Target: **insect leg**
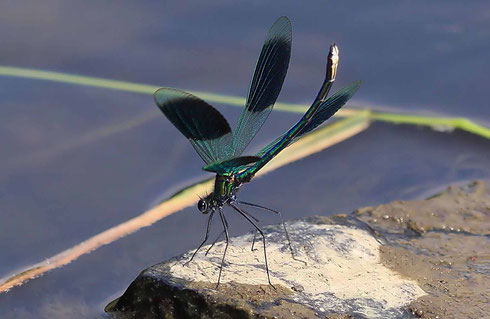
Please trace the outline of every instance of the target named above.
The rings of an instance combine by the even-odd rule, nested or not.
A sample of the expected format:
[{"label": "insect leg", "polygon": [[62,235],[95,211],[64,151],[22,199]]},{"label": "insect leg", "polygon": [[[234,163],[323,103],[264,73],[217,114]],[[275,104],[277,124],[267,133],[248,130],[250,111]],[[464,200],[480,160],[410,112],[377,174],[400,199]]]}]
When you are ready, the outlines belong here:
[{"label": "insect leg", "polygon": [[[305,264],[306,264],[306,262],[302,260],[296,258],[290,239],[289,233],[287,229],[286,224],[282,216],[281,212],[278,211],[264,206],[247,202],[240,201],[236,201],[236,203],[243,205],[252,207],[260,209],[274,213],[279,216],[280,221],[283,227],[288,244],[292,258],[297,261],[299,261]],[[253,246],[252,244],[252,248],[253,250]]]},{"label": "insect leg", "polygon": [[223,212],[221,208],[220,207],[219,212],[220,216],[224,229],[226,241],[225,249],[223,253],[220,269],[219,274],[218,281],[216,287],[217,290],[219,286],[222,273],[222,272],[224,265],[225,258],[229,243],[228,223],[225,218]]},{"label": "insect leg", "polygon": [[257,231],[261,234],[264,248],[264,255],[266,270],[268,281],[270,286],[276,289],[272,283],[271,284],[270,278],[268,265],[266,249],[266,243],[265,236],[263,232],[260,228],[249,216],[249,214],[244,211],[233,204],[229,202],[229,205],[239,213],[256,228]]},{"label": "insect leg", "polygon": [[207,241],[209,234],[211,223],[214,213],[214,211],[211,211],[211,212],[208,219],[206,231],[205,237],[201,244],[199,246],[192,255],[190,259],[186,262],[185,261],[184,266],[188,265],[193,259],[197,253],[205,243]]},{"label": "insect leg", "polygon": [[[259,219],[256,218],[256,217],[249,213],[245,211],[241,211],[244,213],[249,217],[253,219],[256,223],[259,223]],[[254,251],[254,247],[256,239],[257,232],[256,228],[254,231],[254,235],[251,248],[251,251]]]},{"label": "insect leg", "polygon": [[206,250],[205,256],[207,256],[210,251],[216,243],[221,237],[225,232],[224,230],[223,230],[214,241],[210,247]]},{"label": "insect leg", "polygon": [[256,239],[257,231],[255,228],[254,233],[253,240],[252,242],[251,251],[254,251],[254,247]]}]

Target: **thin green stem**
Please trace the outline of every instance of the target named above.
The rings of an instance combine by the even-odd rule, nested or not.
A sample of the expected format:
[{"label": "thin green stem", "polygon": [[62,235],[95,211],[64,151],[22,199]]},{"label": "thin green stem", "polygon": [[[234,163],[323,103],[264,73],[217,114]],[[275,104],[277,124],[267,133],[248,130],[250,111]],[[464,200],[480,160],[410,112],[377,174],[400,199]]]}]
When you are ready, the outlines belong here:
[{"label": "thin green stem", "polygon": [[[66,73],[39,70],[33,69],[3,66],[0,66],[0,75],[14,77],[49,81],[86,86],[124,91],[129,92],[143,94],[152,94],[161,86],[150,85],[124,81],[78,75]],[[188,91],[209,102],[225,104],[242,107],[245,103],[245,99],[240,97],[196,91]],[[276,103],[275,107],[280,110],[289,112],[302,113],[307,109],[307,105],[298,104]]]},{"label": "thin green stem", "polygon": [[[153,94],[160,86],[149,85],[123,81],[92,77],[63,73],[23,68],[3,66],[0,66],[0,75],[7,76],[51,81],[79,85],[110,89],[143,94]],[[490,139],[490,128],[478,124],[466,118],[454,118],[410,115],[375,111],[370,112],[372,120],[392,123],[397,124],[407,124],[427,126],[438,129],[459,129],[465,131]],[[219,103],[242,107],[245,103],[245,99],[240,97],[195,91],[190,92],[212,103]],[[297,113],[303,113],[308,109],[307,105],[286,103],[276,103],[275,109],[281,111]],[[357,115],[365,110],[349,109],[342,109],[335,115],[339,117],[348,117]]]},{"label": "thin green stem", "polygon": [[459,129],[490,139],[490,128],[477,124],[466,118],[457,118],[435,117],[421,116],[401,114],[381,112],[372,111],[371,116],[372,120],[392,123],[397,124],[412,124],[422,126],[428,126],[437,129],[445,130],[450,129]]}]

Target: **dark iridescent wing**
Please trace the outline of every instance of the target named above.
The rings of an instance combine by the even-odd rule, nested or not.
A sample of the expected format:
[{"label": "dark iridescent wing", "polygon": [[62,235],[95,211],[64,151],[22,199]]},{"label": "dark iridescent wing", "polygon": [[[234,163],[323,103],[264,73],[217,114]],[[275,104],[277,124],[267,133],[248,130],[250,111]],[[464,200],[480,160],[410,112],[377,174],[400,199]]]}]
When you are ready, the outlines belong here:
[{"label": "dark iridescent wing", "polygon": [[193,95],[186,92],[170,88],[161,88],[155,92],[154,97],[159,108],[172,123],[190,142],[202,159],[208,164],[216,162],[225,159],[230,153],[230,149],[232,137],[231,129],[225,118],[215,108]]},{"label": "dark iridescent wing", "polygon": [[254,156],[241,156],[237,157],[210,164],[203,167],[204,170],[217,173],[221,175],[234,174],[243,170],[260,159],[260,157]]},{"label": "dark iridescent wing", "polygon": [[291,23],[287,17],[280,17],[272,26],[266,38],[256,65],[253,77],[250,86],[244,111],[242,113],[233,137],[232,147],[234,156],[240,155],[260,129],[269,115],[282,87],[287,71],[289,63],[291,50]]},{"label": "dark iridescent wing", "polygon": [[[311,131],[320,125],[332,116],[353,96],[360,86],[360,80],[349,85],[338,91],[321,104],[316,112],[309,121],[297,134],[289,143],[290,144],[305,134]],[[256,155],[257,156],[261,157],[270,150],[274,148],[276,144],[289,134],[289,129],[288,131],[259,151]],[[290,130],[296,126],[295,124]]]}]

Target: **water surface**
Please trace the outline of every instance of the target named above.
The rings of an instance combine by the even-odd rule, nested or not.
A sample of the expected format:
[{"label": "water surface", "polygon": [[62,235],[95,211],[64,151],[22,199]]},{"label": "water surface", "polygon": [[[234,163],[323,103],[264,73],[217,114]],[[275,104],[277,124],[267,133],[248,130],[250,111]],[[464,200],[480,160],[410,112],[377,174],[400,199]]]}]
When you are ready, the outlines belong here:
[{"label": "water surface", "polygon": [[[466,116],[488,125],[490,121],[486,80],[490,70],[487,54],[490,48],[490,7],[484,2],[461,3],[457,1],[395,3],[346,1],[336,4],[320,1],[303,4],[285,4],[279,1],[237,1],[232,4],[220,1],[169,3],[150,1],[107,3],[88,1],[77,3],[48,0],[42,2],[14,1],[0,3],[0,62],[4,65],[44,69],[187,89],[244,96],[265,34],[277,16],[288,15],[293,23],[293,56],[280,101],[310,103],[322,82],[327,49],[335,41],[342,51],[337,88],[359,78],[364,83],[351,104],[413,113]],[[0,77],[0,278],[70,247],[149,208],[162,195],[207,175],[201,171],[202,161],[181,135],[158,111],[151,96],[39,81]],[[286,218],[347,212],[361,206],[373,205],[399,199],[421,198],[449,184],[479,178],[490,178],[490,148],[487,140],[461,132],[443,133],[415,127],[373,124],[369,130],[338,145],[269,174],[244,187],[240,198],[282,210]],[[103,316],[103,306],[122,292],[141,269],[195,247],[202,238],[206,219],[193,208],[189,208],[136,233],[84,256],[67,266],[56,270],[0,296],[0,318],[82,318]],[[299,115],[274,112],[250,149],[267,143],[295,122]],[[234,236],[248,231],[250,227],[228,211]],[[233,125],[239,117],[239,108],[217,105]],[[275,222],[264,217],[264,223]]]}]

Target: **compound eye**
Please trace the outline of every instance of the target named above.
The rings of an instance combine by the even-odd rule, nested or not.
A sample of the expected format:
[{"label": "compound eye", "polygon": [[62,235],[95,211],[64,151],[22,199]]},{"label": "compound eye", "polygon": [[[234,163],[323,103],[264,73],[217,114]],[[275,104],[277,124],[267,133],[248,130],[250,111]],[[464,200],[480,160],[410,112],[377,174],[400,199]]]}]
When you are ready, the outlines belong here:
[{"label": "compound eye", "polygon": [[206,201],[204,199],[200,199],[198,203],[198,208],[200,212],[205,214],[206,213],[207,213],[208,206]]}]

